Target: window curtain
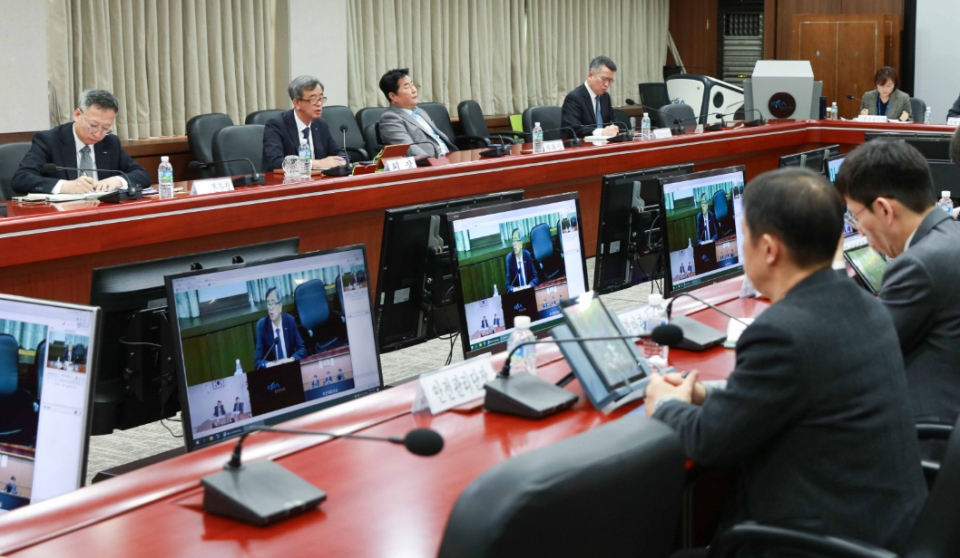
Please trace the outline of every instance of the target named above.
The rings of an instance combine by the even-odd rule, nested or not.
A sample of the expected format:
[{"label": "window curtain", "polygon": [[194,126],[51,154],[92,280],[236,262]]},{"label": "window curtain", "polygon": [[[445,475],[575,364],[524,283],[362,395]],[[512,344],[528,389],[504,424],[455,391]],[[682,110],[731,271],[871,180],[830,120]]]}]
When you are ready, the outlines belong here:
[{"label": "window curtain", "polygon": [[269,277],[251,281],[247,281],[247,291],[252,302],[256,303],[266,300],[266,291],[275,286],[281,301],[288,297],[292,298],[297,286],[308,281],[318,279],[322,280],[325,286],[335,285],[337,278],[340,274],[339,265],[325,268],[292,273],[279,276]]},{"label": "window curtain", "polygon": [[508,245],[512,243],[512,232],[514,228],[517,228],[521,238],[529,241],[529,235],[531,230],[538,225],[545,224],[552,228],[557,226],[557,224],[561,219],[560,213],[552,213],[550,214],[510,221],[499,225],[502,242]]},{"label": "window curtain", "polygon": [[80,92],[88,88],[104,88],[118,97],[120,108],[113,131],[122,139],[184,135],[187,120],[195,115],[216,112],[227,113],[235,123],[242,123],[249,112],[274,107],[274,26],[275,0],[48,0],[48,63],[51,81],[56,91],[59,107],[53,125],[70,121]]},{"label": "window curtain", "polygon": [[0,319],[0,334],[7,334],[13,336],[17,341],[20,348],[26,350],[36,350],[40,342],[45,340],[47,335],[47,326],[18,321]]}]

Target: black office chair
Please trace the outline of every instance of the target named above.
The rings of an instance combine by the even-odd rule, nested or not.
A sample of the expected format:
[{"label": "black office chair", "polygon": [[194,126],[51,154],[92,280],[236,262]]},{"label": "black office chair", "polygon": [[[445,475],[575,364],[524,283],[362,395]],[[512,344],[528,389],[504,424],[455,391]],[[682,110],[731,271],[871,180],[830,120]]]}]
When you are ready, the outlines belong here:
[{"label": "black office chair", "polygon": [[932,490],[941,466],[947,443],[953,431],[953,426],[949,424],[935,423],[917,423],[916,427],[923,457],[921,463],[927,483],[928,489]]},{"label": "black office chair", "polygon": [[461,126],[466,135],[470,136],[483,137],[489,138],[494,143],[501,143],[501,137],[514,142],[519,142],[530,141],[529,135],[524,133],[513,130],[496,133],[490,132],[479,104],[473,100],[468,100],[460,103],[457,108]]},{"label": "black office chair", "polygon": [[[214,160],[212,143],[214,135],[220,130],[233,125],[232,119],[227,115],[220,112],[193,116],[186,124],[186,131],[191,152],[194,160],[203,163],[210,163]],[[206,178],[213,178],[216,174],[215,169],[209,168],[201,170],[201,177]]]},{"label": "black office chair", "polygon": [[260,172],[262,161],[264,125],[244,125],[224,128],[216,132],[213,138],[213,160],[248,159],[254,166],[254,170],[244,161],[217,164],[215,176],[222,177],[249,174],[255,172]]},{"label": "black office chair", "polygon": [[26,154],[29,150],[31,146],[31,142],[19,142],[0,145],[0,201],[6,201],[11,199],[16,194],[13,190],[12,185],[12,178]]},{"label": "black office chair", "polygon": [[[916,122],[923,123],[926,109],[926,103],[922,99],[911,97],[910,100],[911,108],[913,115],[913,121]],[[895,118],[900,118],[897,114]]]},{"label": "black office chair", "polygon": [[[955,500],[960,491],[960,435],[951,434],[941,467],[926,503],[912,529],[904,552],[898,556],[906,558],[915,558],[955,556],[960,545],[960,508]],[[749,522],[738,524],[721,535],[718,543],[711,548],[710,558],[722,558],[735,556],[742,547],[749,546],[757,549],[766,548],[776,548],[779,552],[794,549],[817,553],[822,556],[849,558],[890,558],[898,555],[851,539],[840,539],[783,528],[767,526]],[[955,433],[960,425],[959,421],[951,429]]]},{"label": "black office chair", "polygon": [[19,344],[16,338],[8,334],[0,334],[0,426],[0,443],[4,443],[31,446],[35,445],[38,421],[37,417],[38,399],[31,389],[24,389],[32,386],[22,386],[19,380]]},{"label": "black office chair", "polygon": [[522,114],[522,118],[524,133],[532,138],[532,131],[535,123],[539,122],[542,130],[544,130],[544,140],[549,141],[564,138],[571,138],[571,134],[576,132],[556,130],[562,126],[562,111],[561,107],[551,106],[538,106],[525,109]]},{"label": "black office chair", "polygon": [[43,371],[44,373],[46,358],[46,340],[42,340],[38,345],[35,353],[34,364],[30,367],[31,386],[35,386],[35,397],[39,400],[42,395]]},{"label": "black office chair", "polygon": [[629,128],[629,117],[626,112],[622,110],[614,108],[613,111],[613,122],[616,122],[621,132],[626,132]]},{"label": "black office chair", "polygon": [[[559,277],[563,269],[563,254],[555,248],[549,225],[541,222],[530,230],[530,242],[540,284]],[[558,236],[562,233],[558,229]]]},{"label": "black office chair", "polygon": [[692,107],[685,104],[670,104],[662,106],[658,114],[661,123],[661,127],[668,127],[676,133],[683,133],[677,128],[689,126],[693,126],[697,124],[697,119]]},{"label": "black office chair", "polygon": [[357,123],[356,117],[349,107],[331,105],[323,108],[321,117],[327,124],[334,139],[340,144],[344,142],[344,135],[341,131],[341,126],[346,126],[346,145],[342,146],[346,149],[352,162],[369,161],[372,155],[367,151],[361,129]]},{"label": "black office chair", "polygon": [[487,137],[478,135],[469,134],[458,136],[455,135],[449,113],[446,107],[442,103],[430,102],[425,102],[418,105],[420,109],[427,113],[439,131],[446,135],[449,140],[460,149],[479,149],[489,147],[492,143]]},{"label": "black office chair", "polygon": [[[651,82],[649,83],[640,83],[639,87],[640,103],[648,107],[661,107],[671,103],[665,82]],[[658,127],[663,127],[666,125],[659,121],[659,115],[657,111],[652,111],[645,109],[649,114],[653,126]]]},{"label": "black office chair", "polygon": [[265,125],[270,120],[279,115],[283,114],[286,111],[277,109],[266,109],[252,112],[246,116],[244,124],[247,125],[255,124],[260,125]]},{"label": "black office chair", "polygon": [[381,152],[384,146],[383,142],[378,139],[379,134],[376,131],[373,125],[379,123],[380,118],[387,109],[382,107],[367,107],[359,110],[356,114],[356,120],[359,127],[362,132],[367,151],[371,159]]},{"label": "black office chair", "polygon": [[345,335],[344,318],[342,314],[331,309],[326,296],[326,287],[323,281],[319,279],[314,279],[303,283],[297,286],[294,292],[295,301],[301,328],[301,335],[307,345],[308,354],[314,354],[336,348],[344,344],[346,340]]},{"label": "black office chair", "polygon": [[376,157],[383,149],[385,147],[379,133],[379,122],[374,122],[367,125],[362,132],[368,152],[373,154],[372,157]]},{"label": "black office chair", "polygon": [[682,505],[685,476],[685,458],[678,438],[672,429],[659,422],[643,417],[627,416],[576,436],[502,462],[482,474],[465,489],[458,499],[447,523],[438,556],[442,558],[523,557],[642,556],[652,558],[667,556],[675,540]]},{"label": "black office chair", "polygon": [[712,199],[713,209],[716,220],[716,225],[718,229],[718,237],[722,238],[730,236],[734,233],[734,226],[732,222],[732,216],[726,196],[726,191],[719,190],[713,194]]}]

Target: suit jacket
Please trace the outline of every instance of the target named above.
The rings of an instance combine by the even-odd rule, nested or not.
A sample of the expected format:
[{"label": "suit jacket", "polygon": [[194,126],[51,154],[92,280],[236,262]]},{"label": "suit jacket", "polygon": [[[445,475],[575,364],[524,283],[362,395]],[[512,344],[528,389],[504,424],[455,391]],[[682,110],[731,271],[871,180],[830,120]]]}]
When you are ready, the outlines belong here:
[{"label": "suit jacket", "polygon": [[[264,368],[267,362],[278,360],[280,348],[279,342],[274,346],[275,337],[273,324],[267,316],[257,321],[256,336],[255,369]],[[298,330],[295,319],[288,314],[282,312],[281,317],[283,339],[286,350],[286,356],[299,361],[306,356],[306,350],[304,342]]]},{"label": "suit jacket", "polygon": [[244,404],[243,402],[239,402],[234,404],[232,412],[237,413],[243,413],[244,411]]},{"label": "suit jacket", "polygon": [[954,423],[960,414],[960,293],[956,290],[960,282],[960,270],[956,263],[960,258],[960,224],[940,209],[935,209],[924,218],[914,235],[909,249],[890,261],[884,273],[879,297],[893,318],[906,367],[910,399],[914,418],[919,421]]},{"label": "suit jacket", "polygon": [[953,105],[948,111],[947,118],[955,117],[960,117],[960,96]]},{"label": "suit jacket", "polygon": [[[716,240],[718,236],[717,221],[713,211],[708,210],[707,215],[707,234],[710,240]],[[697,212],[696,219],[697,239],[699,243],[704,241],[704,222],[702,212]]]},{"label": "suit jacket", "polygon": [[[405,155],[413,157],[422,156],[436,157],[440,151],[438,147],[435,151],[426,145],[411,145],[420,142],[429,142],[436,145],[434,137],[430,134],[418,123],[416,119],[409,115],[401,108],[391,105],[381,116],[379,122],[380,136],[385,145],[411,144]],[[458,151],[458,149],[445,134],[438,129],[426,111],[421,110],[419,114],[437,134],[451,152]]]},{"label": "suit jacket", "polygon": [[215,406],[214,418],[215,417],[225,416],[226,414],[225,407],[224,409],[223,405],[217,405],[219,406]]},{"label": "suit jacket", "polygon": [[904,542],[927,497],[916,433],[905,395],[907,381],[892,319],[877,300],[854,283],[827,268],[801,281],[743,332],[736,345],[736,364],[725,389],[711,391],[701,407],[675,400],[664,402],[653,416],[676,429],[688,456],[699,464],[714,466],[739,464],[741,471],[737,497],[727,521],[755,521],[825,534],[850,537],[886,548],[898,549]]},{"label": "suit jacket", "polygon": [[[75,180],[78,175],[77,171],[61,171],[48,175],[41,174],[43,165],[50,163],[66,167],[78,167],[73,129],[74,122],[70,122],[46,131],[39,132],[34,135],[31,147],[12,178],[12,187],[18,194],[41,193],[50,193],[59,180]],[[92,154],[98,170],[117,170],[127,173],[134,184],[146,187],[153,183],[149,173],[131,157],[122,150],[119,138],[114,135],[106,135],[101,141],[91,146]],[[101,180],[113,176],[113,173],[100,172],[97,177]]]},{"label": "suit jacket", "polygon": [[[596,110],[585,84],[582,84],[566,95],[562,107],[562,126],[574,128],[579,135],[588,134],[596,128]],[[613,121],[613,112],[611,99],[608,92],[598,97],[600,101],[602,119],[605,124]]]},{"label": "suit jacket", "polygon": [[[508,292],[513,290],[516,287],[520,287],[520,277],[515,255],[512,250],[506,257],[506,283]],[[539,283],[536,267],[533,263],[533,259],[530,253],[526,250],[522,250],[522,255],[524,270],[524,276],[527,286],[535,286]]]},{"label": "suit jacket", "polygon": [[[293,108],[269,120],[264,127],[262,162],[262,167],[261,171],[266,173],[282,167],[283,159],[289,155],[297,155],[303,137],[299,132]],[[310,123],[311,134],[314,148],[314,159],[322,159],[329,156],[338,156],[347,157],[347,152],[333,138],[326,122],[319,118]]]},{"label": "suit jacket", "polygon": [[[886,116],[891,120],[898,120],[903,111],[907,111],[911,121],[915,120],[915,115],[913,115],[909,95],[902,91],[898,90],[894,90],[889,99]],[[864,94],[862,98],[861,106],[861,110],[868,109],[870,115],[878,115],[877,108],[879,92],[875,89]]]}]

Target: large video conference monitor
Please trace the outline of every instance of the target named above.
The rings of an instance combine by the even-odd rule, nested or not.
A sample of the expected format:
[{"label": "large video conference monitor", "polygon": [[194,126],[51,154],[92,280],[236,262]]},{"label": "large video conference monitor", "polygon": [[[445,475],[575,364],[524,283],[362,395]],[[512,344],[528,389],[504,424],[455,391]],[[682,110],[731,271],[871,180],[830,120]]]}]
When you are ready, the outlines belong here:
[{"label": "large video conference monitor", "polygon": [[865,141],[881,140],[896,141],[903,141],[918,149],[928,161],[950,161],[949,148],[952,134],[919,134],[889,132],[885,133],[865,133]]},{"label": "large video conference monitor", "polygon": [[97,308],[0,295],[0,514],[61,495],[83,486],[85,478],[95,374],[98,358],[100,312]]},{"label": "large video conference monitor", "polygon": [[377,320],[377,340],[381,354],[426,341],[433,338],[459,330],[459,319],[453,282],[449,232],[446,214],[453,211],[459,211],[522,200],[523,190],[503,192],[442,201],[387,210],[385,215],[376,298]]},{"label": "large video conference monitor", "polygon": [[662,276],[662,266],[660,202],[661,198],[659,177],[693,173],[694,164],[683,164],[608,175],[603,176],[600,216],[593,284],[596,292],[603,294],[618,291]]},{"label": "large video conference monitor", "polygon": [[164,276],[190,271],[297,254],[299,250],[299,237],[275,241],[94,269],[92,276],[90,304],[102,308],[103,328],[100,363],[97,375],[96,398],[92,431],[94,435],[112,434],[115,429],[127,429],[172,416],[179,410],[174,369],[161,354],[164,338],[170,332],[166,316],[167,302]]},{"label": "large video conference monitor", "polygon": [[666,226],[662,228],[668,264],[664,281],[664,297],[687,291],[722,280],[742,272],[742,196],[745,167],[743,165],[660,179],[663,192],[662,206]]},{"label": "large video conference monitor", "polygon": [[584,258],[578,193],[568,193],[449,214],[450,232],[455,241],[454,260],[454,277],[460,309],[462,347],[466,359],[481,353],[504,350],[516,316],[529,316],[532,331],[544,336],[549,328],[563,322],[559,304],[586,291],[586,264]]},{"label": "large video conference monitor", "polygon": [[184,436],[188,451],[238,435],[253,426],[271,425],[380,390],[384,385],[374,336],[365,249],[362,244],[330,250],[166,277],[168,299],[176,301],[170,308],[180,390]]},{"label": "large video conference monitor", "polygon": [[839,154],[839,145],[833,145],[817,149],[780,157],[779,164],[779,168],[792,167],[803,167],[819,173],[824,173],[824,163],[825,159]]}]

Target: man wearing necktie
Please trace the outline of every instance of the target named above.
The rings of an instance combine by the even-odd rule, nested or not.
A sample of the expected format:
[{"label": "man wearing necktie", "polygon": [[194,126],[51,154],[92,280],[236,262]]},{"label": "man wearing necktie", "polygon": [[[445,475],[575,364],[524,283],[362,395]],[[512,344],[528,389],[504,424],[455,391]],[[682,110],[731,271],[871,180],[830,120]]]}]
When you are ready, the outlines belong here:
[{"label": "man wearing necktie", "polygon": [[289,358],[299,361],[307,354],[304,342],[300,335],[294,318],[290,315],[282,312],[282,304],[276,287],[270,287],[266,293],[267,309],[268,315],[258,321],[256,328],[256,338],[255,369],[266,367],[268,362],[282,360]]},{"label": "man wearing necktie", "polygon": [[562,126],[572,128],[580,134],[589,135],[597,128],[603,129],[602,135],[609,136],[616,136],[619,132],[619,126],[611,123],[614,119],[611,99],[608,90],[613,83],[617,65],[609,58],[605,56],[598,56],[591,61],[586,81],[567,95],[564,100],[562,108]]},{"label": "man wearing necktie", "polygon": [[[18,194],[80,194],[97,191],[111,191],[128,185],[127,179],[111,171],[123,171],[138,185],[146,187],[153,183],[150,174],[121,149],[120,140],[111,132],[119,107],[119,101],[110,92],[99,89],[88,89],[81,93],[74,114],[74,121],[34,135],[31,147],[12,178],[12,187]],[[91,170],[81,171],[63,170],[47,175],[42,172],[44,165],[51,164],[61,167],[70,167]]]},{"label": "man wearing necktie", "polygon": [[697,236],[698,244],[702,244],[716,240],[718,236],[717,224],[715,214],[709,210],[708,202],[705,194],[702,194],[700,199],[701,213],[697,215]]},{"label": "man wearing necktie", "polygon": [[396,145],[405,144],[410,145],[405,155],[413,157],[427,156],[432,157],[441,157],[452,151],[458,150],[447,135],[440,131],[427,113],[418,107],[419,101],[418,90],[411,77],[407,68],[390,70],[382,76],[379,86],[391,105],[381,116],[379,123],[380,136],[385,145]]},{"label": "man wearing necktie", "polygon": [[535,287],[539,282],[537,272],[531,254],[527,250],[523,249],[522,239],[518,229],[512,230],[512,251],[506,255],[506,280],[508,292],[527,287]]}]

